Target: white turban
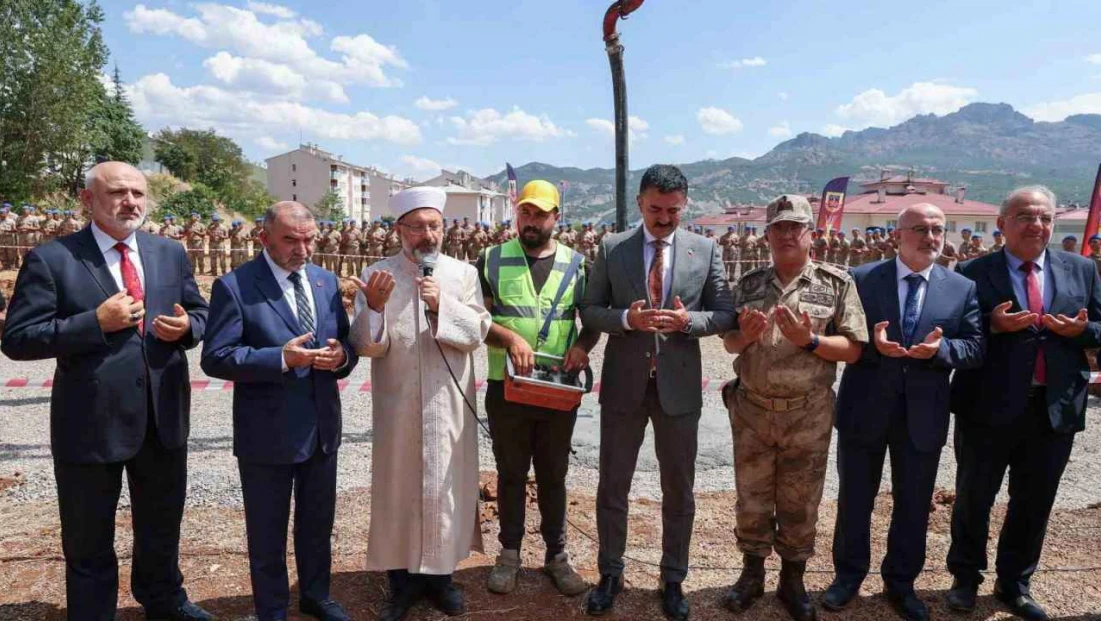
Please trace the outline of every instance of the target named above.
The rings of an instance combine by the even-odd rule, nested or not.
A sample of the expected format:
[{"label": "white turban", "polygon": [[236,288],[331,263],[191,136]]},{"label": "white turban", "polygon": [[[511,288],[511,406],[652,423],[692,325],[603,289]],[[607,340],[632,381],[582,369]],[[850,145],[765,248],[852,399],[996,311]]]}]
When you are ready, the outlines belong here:
[{"label": "white turban", "polygon": [[443,213],[447,195],[443,188],[432,186],[419,186],[403,190],[390,197],[389,204],[390,210],[398,220],[409,212],[423,208],[431,208]]}]

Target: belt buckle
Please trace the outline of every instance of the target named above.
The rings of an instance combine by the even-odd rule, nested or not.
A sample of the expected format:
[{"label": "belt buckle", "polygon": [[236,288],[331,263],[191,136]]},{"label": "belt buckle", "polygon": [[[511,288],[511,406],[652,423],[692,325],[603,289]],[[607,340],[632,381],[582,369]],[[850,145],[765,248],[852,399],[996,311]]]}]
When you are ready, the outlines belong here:
[{"label": "belt buckle", "polygon": [[770,401],[772,401],[772,411],[780,413],[785,413],[789,411],[787,399],[774,398]]}]

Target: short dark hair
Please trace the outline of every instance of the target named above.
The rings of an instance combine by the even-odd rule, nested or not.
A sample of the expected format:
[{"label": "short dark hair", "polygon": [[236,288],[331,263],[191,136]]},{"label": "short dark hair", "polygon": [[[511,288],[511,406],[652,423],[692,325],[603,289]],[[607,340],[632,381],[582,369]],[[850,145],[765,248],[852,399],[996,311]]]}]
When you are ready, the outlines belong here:
[{"label": "short dark hair", "polygon": [[663,164],[656,164],[649,167],[642,176],[639,192],[640,194],[651,188],[655,188],[663,194],[675,192],[683,192],[687,197],[688,189],[688,181],[682,172],[676,166]]}]

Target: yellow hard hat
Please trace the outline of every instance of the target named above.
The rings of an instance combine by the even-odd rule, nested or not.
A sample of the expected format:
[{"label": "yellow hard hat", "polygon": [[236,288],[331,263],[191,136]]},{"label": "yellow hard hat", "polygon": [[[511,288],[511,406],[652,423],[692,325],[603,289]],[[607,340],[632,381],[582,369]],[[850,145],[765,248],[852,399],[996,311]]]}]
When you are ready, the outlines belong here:
[{"label": "yellow hard hat", "polygon": [[544,180],[534,180],[527,183],[524,187],[518,200],[517,207],[527,203],[533,205],[544,211],[549,212],[559,207],[560,197],[557,187],[553,184]]}]

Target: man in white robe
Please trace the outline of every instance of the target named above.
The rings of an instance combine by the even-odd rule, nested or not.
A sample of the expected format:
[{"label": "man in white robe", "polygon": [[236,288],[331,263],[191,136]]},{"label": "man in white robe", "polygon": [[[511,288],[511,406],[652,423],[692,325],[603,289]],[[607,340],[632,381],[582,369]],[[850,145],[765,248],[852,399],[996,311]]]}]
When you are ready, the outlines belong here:
[{"label": "man in white robe", "polygon": [[[483,303],[476,269],[467,263],[438,254],[444,231],[442,213],[447,194],[437,187],[414,187],[390,197],[390,207],[399,216],[396,224],[402,241],[402,252],[363,269],[350,339],[359,355],[371,358],[373,427],[372,494],[367,569],[388,571],[391,592],[379,619],[398,621],[425,595],[440,610],[451,616],[465,613],[463,597],[450,578],[457,565],[473,551],[484,551],[478,521],[478,424],[467,402],[475,404],[475,380],[471,353],[479,348],[493,322]],[[425,258],[436,259],[432,275],[424,275]]]}]

